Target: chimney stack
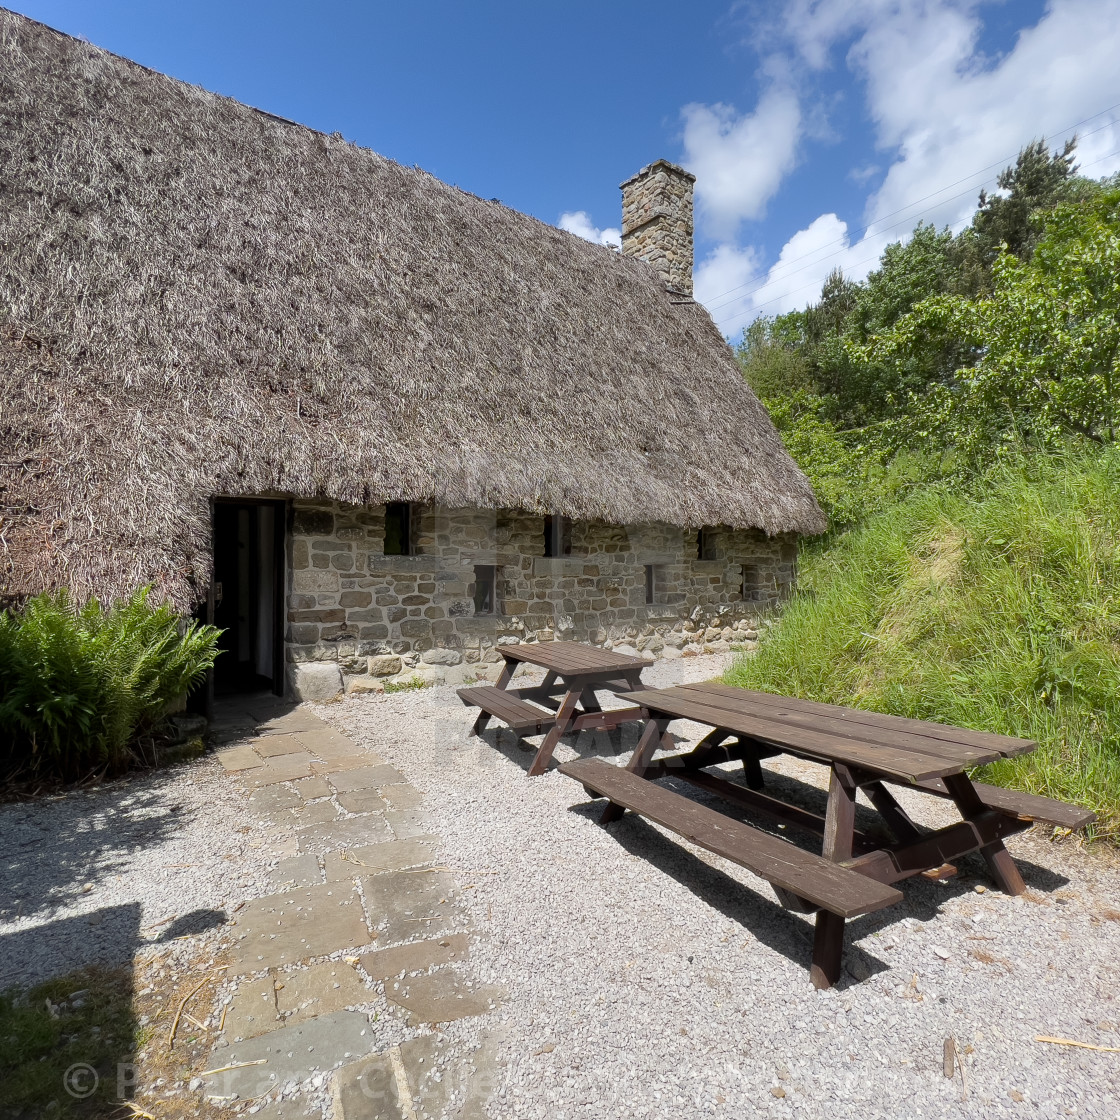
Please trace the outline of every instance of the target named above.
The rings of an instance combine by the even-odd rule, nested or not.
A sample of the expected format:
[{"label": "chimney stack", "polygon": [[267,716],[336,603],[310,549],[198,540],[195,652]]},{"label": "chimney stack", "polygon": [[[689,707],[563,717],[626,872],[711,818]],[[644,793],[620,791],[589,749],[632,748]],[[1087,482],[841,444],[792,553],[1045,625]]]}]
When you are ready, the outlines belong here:
[{"label": "chimney stack", "polygon": [[622,254],[645,260],[657,270],[669,290],[686,296],[692,296],[693,242],[693,185],[696,177],[681,167],[659,159],[622,183]]}]

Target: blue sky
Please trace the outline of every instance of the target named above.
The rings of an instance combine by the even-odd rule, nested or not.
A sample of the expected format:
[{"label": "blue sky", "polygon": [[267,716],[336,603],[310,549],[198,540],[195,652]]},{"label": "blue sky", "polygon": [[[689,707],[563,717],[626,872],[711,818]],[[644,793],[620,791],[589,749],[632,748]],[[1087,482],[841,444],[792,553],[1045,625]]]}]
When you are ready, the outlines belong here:
[{"label": "blue sky", "polygon": [[1120,169],[1120,21],[1115,0],[792,0],[787,3],[635,0],[475,0],[178,1],[7,0],[16,10],[163,72],[362,144],[474,192],[590,236],[610,239],[619,217],[619,182],[650,160],[666,156],[697,172],[697,293],[731,337],[754,316],[805,305],[832,266],[863,276],[888,241],[905,235],[919,216],[942,224],[966,222],[977,194],[1025,141],[1048,134],[1056,145],[1080,121],[1085,172],[1098,176]]}]

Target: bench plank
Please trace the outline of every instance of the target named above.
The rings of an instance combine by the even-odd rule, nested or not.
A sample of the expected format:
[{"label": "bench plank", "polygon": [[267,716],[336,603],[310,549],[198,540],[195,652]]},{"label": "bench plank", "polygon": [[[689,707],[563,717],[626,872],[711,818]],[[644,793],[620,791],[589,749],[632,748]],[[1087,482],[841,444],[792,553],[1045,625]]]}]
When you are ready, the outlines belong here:
[{"label": "bench plank", "polygon": [[897,890],[849,870],[748,825],[738,822],[621,768],[593,758],[569,762],[558,769],[618,805],[628,808],[683,836],[686,840],[743,866],[778,888],[784,889],[843,919],[867,913],[901,902],[903,895]]},{"label": "bench plank", "polygon": [[[1096,814],[1090,810],[1038,795],[1007,789],[975,781],[971,784],[985,807],[1016,817],[1021,820],[1039,822],[1073,830],[1079,830],[1096,820]],[[944,783],[937,778],[917,783],[919,789],[945,797],[951,796]]]},{"label": "bench plank", "polygon": [[476,707],[504,723],[512,730],[524,733],[539,733],[555,724],[557,714],[540,709],[505,690],[492,686],[458,688],[457,693],[465,705]]},{"label": "bench plank", "polygon": [[788,752],[830,763],[840,762],[881,775],[889,775],[910,783],[959,771],[962,764],[911,750],[874,744],[867,744],[848,738],[724,708],[706,703],[702,695],[674,689],[638,691],[620,694],[621,698],[668,717],[690,719],[776,745]]}]

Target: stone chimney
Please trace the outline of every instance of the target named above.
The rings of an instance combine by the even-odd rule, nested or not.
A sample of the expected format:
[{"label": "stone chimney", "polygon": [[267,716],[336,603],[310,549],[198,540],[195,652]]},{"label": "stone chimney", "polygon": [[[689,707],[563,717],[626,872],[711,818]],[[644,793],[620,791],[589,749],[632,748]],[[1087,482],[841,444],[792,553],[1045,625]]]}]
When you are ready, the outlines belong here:
[{"label": "stone chimney", "polygon": [[690,297],[693,291],[693,187],[696,177],[681,167],[659,159],[622,183],[622,254],[645,260],[657,270],[669,290]]}]

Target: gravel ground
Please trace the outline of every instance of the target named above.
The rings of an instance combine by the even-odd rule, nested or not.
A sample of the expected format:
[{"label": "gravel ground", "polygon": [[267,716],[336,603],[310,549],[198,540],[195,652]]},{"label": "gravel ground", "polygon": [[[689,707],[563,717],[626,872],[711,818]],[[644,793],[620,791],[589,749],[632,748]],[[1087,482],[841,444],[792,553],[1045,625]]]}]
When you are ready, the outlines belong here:
[{"label": "gravel ground", "polygon": [[246,799],[212,757],[62,795],[0,806],[0,990],[13,984],[27,985],[95,963],[127,964],[139,950],[165,945],[177,937],[216,929],[242,900],[266,893],[265,879],[271,855],[268,836],[245,812]]},{"label": "gravel ground", "polygon": [[[479,981],[502,983],[510,993],[499,1013],[446,1027],[452,1039],[497,1038],[504,1069],[492,1115],[503,1118],[642,1117],[1060,1117],[1112,1120],[1120,1114],[1120,1054],[1039,1043],[1036,1034],[1120,1047],[1120,866],[1113,855],[1028,832],[1008,842],[1031,890],[1015,900],[990,889],[981,863],[962,861],[960,876],[946,884],[910,880],[903,905],[849,923],[846,977],[832,991],[816,992],[808,981],[811,922],[777,907],[767,883],[630,815],[604,831],[580,786],[556,772],[528,780],[529,753],[514,748],[510,733],[468,741],[471,716],[449,687],[353,699],[314,710],[395,765],[422,791],[447,864],[458,875],[480,934],[472,968]],[[724,667],[715,657],[652,665],[643,678],[653,686],[710,678]],[[603,733],[560,745],[556,758],[617,753]],[[943,804],[913,795],[914,816],[933,825],[946,818]],[[963,1055],[964,1075],[943,1076],[943,1046],[950,1035]],[[821,785],[822,768],[783,762],[781,775]],[[695,741],[702,729],[678,723],[683,741]],[[630,726],[621,749],[628,753],[637,734]]]}]

